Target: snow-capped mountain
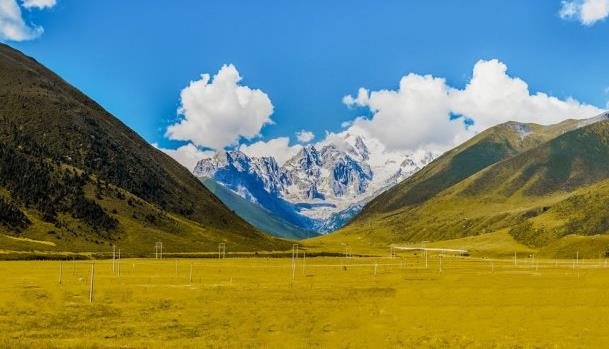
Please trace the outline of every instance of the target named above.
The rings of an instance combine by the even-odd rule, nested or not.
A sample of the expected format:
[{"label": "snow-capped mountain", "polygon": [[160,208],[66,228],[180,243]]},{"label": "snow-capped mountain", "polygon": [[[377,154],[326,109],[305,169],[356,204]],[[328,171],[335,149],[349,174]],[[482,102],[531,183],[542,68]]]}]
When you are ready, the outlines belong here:
[{"label": "snow-capped mountain", "polygon": [[259,205],[294,225],[310,230],[323,233],[335,230],[347,223],[372,198],[416,172],[434,159],[436,155],[430,152],[421,152],[408,154],[386,151],[381,143],[374,139],[366,139],[361,135],[344,132],[317,144],[304,146],[297,154],[280,166],[273,157],[250,157],[238,150],[217,153],[214,157],[199,161],[193,172],[198,177],[212,178],[240,196]]}]

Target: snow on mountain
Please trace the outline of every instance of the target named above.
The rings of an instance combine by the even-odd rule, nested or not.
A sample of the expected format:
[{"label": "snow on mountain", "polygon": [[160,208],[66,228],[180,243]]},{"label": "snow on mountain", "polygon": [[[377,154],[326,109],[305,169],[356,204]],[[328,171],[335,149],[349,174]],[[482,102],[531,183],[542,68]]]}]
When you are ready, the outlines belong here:
[{"label": "snow on mountain", "polygon": [[609,118],[609,112],[604,112],[594,117],[590,118],[581,120],[578,124],[578,127],[584,127],[601,121],[608,120]]},{"label": "snow on mountain", "polygon": [[250,157],[239,151],[218,152],[214,157],[199,161],[193,172],[196,176],[212,178],[242,197],[263,207],[291,223],[313,231],[325,233],[340,228],[356,215],[367,202],[385,190],[412,175],[434,159],[437,155],[430,152],[419,152],[407,154],[395,152],[387,152],[381,142],[361,134],[345,132],[336,134],[317,144],[304,146],[296,155],[280,166],[273,157]]}]

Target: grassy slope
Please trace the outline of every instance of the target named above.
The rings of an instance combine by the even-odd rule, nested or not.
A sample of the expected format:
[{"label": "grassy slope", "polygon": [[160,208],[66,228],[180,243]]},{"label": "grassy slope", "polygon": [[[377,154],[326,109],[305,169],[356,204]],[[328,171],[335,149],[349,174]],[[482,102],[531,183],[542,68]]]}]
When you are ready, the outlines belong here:
[{"label": "grassy slope", "polygon": [[225,188],[212,179],[202,179],[203,184],[223,202],[228,207],[234,211],[238,215],[259,229],[272,235],[284,238],[293,239],[304,239],[319,235],[317,233],[304,230],[285,221],[275,216],[271,213],[263,208],[244,199]]},{"label": "grassy slope", "polygon": [[[197,222],[163,210],[121,189],[116,188],[125,196],[120,198],[110,193],[96,200],[107,212],[117,212],[112,214],[119,222],[118,229],[109,233],[94,231],[80,221],[64,213],[59,217],[63,225],[61,229],[53,224],[42,220],[34,210],[22,209],[33,222],[30,227],[19,233],[0,227],[0,250],[5,250],[4,255],[10,251],[28,251],[35,254],[44,254],[69,251],[78,252],[108,253],[112,249],[111,245],[115,244],[121,248],[124,256],[152,256],[156,241],[162,241],[166,252],[216,251],[220,242],[225,242],[228,251],[285,250],[290,246],[288,242],[260,233],[250,235],[241,233],[232,229],[221,230],[211,229]],[[89,186],[88,196],[95,197],[93,186]],[[0,260],[4,254],[0,252]]]},{"label": "grassy slope", "polygon": [[[510,122],[499,125],[485,131],[468,141],[444,154],[429,165],[411,177],[377,197],[364,208],[360,217],[365,217],[369,214],[392,211],[407,206],[417,205],[431,198],[445,189],[463,180],[489,166],[535,147],[577,126],[578,122],[573,120],[568,120],[559,124],[550,126],[543,126],[535,124],[525,124]],[[524,130],[528,133],[526,137],[522,138],[519,130]]]},{"label": "grassy slope", "polygon": [[[508,233],[519,243],[530,248],[539,248],[541,253],[549,255],[571,256],[580,244],[587,244],[586,251],[604,254],[609,248],[604,238],[584,238],[606,233],[609,229],[609,214],[606,209],[609,199],[609,172],[609,122],[605,121],[566,133],[538,146],[490,166],[445,189],[440,193],[418,204],[404,205],[391,211],[391,205],[367,207],[367,213],[339,232],[316,240],[320,243],[337,242],[386,246],[390,243],[454,239],[494,232]],[[562,238],[577,233],[581,238]],[[400,202],[402,196],[393,202]]]},{"label": "grassy slope", "polygon": [[[14,189],[28,185],[33,188],[44,187],[43,179],[32,177],[21,183],[15,183],[14,177],[1,179],[9,186],[0,186],[0,197],[27,216],[32,223],[25,229],[16,229],[0,224],[0,233],[53,241],[58,244],[51,249],[79,251],[106,250],[111,243],[123,244],[131,251],[148,251],[153,240],[162,239],[168,248],[178,250],[212,250],[217,248],[217,242],[224,241],[233,249],[249,250],[258,249],[283,249],[289,246],[288,242],[271,238],[258,231],[229,210],[188,171],[168,156],[152,147],[143,139],[93,101],[34,60],[5,45],[0,45],[0,143],[7,155],[16,154],[28,160],[28,164],[45,164],[37,170],[51,181],[57,195],[69,191],[70,184],[64,180],[74,172],[84,176],[84,197],[102,207],[105,214],[120,222],[116,229],[102,229],[78,217],[73,208],[74,202],[61,202],[61,197],[53,198],[53,208],[35,197],[24,198],[28,193],[17,195]],[[23,249],[50,249],[51,247],[33,243],[12,245],[5,241],[8,247]],[[57,215],[55,222],[43,214],[47,209]],[[4,170],[10,169],[14,165],[6,161]],[[25,169],[23,176],[31,175]]]}]

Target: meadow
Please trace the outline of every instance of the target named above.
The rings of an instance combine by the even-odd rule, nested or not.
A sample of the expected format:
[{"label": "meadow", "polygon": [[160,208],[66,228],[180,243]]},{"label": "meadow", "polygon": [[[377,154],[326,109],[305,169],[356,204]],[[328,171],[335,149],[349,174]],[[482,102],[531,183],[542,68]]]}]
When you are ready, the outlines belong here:
[{"label": "meadow", "polygon": [[605,259],[540,259],[522,254],[515,259],[429,254],[426,261],[422,253],[399,253],[394,257],[303,257],[301,252],[295,264],[288,258],[122,259],[119,266],[110,260],[96,260],[92,303],[89,298],[92,261],[0,261],[0,347],[7,348],[306,348],[453,348],[576,348],[609,346],[609,292],[609,269]]}]

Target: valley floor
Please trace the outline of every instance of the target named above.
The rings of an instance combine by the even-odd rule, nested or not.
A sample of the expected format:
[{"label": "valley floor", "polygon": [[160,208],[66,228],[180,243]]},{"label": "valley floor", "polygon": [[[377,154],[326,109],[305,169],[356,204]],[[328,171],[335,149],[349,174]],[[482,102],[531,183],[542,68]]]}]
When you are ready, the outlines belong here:
[{"label": "valley floor", "polygon": [[299,258],[294,267],[291,258],[164,259],[122,259],[120,276],[112,271],[112,260],[95,261],[94,302],[89,303],[91,261],[32,261],[0,262],[0,347],[5,348],[259,348],[326,348],[401,347],[432,348],[460,347],[477,348],[576,348],[609,346],[607,285],[609,281],[609,269],[604,259],[574,260],[539,259],[527,257],[495,259],[468,257],[429,255],[427,265],[421,254],[401,254],[396,257],[339,258],[335,257]]}]

